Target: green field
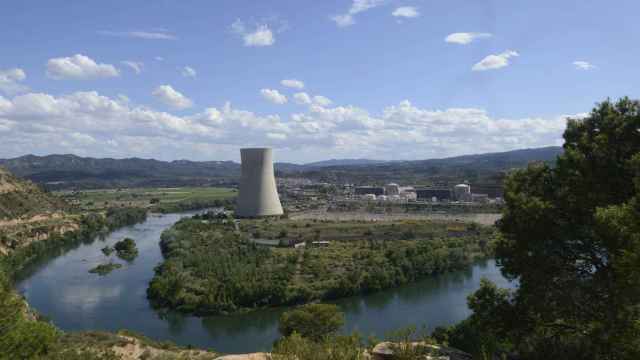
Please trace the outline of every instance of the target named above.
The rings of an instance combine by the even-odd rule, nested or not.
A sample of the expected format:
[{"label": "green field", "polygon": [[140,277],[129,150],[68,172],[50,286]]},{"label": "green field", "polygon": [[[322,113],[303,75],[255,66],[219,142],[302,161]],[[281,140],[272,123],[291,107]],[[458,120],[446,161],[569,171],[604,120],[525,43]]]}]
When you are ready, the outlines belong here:
[{"label": "green field", "polygon": [[237,189],[210,187],[180,187],[178,188],[143,188],[67,191],[56,192],[56,194],[82,210],[92,210],[123,206],[132,207],[144,207],[156,211],[166,212],[176,210],[186,210],[190,208],[209,207],[216,201],[232,199],[237,195]]}]

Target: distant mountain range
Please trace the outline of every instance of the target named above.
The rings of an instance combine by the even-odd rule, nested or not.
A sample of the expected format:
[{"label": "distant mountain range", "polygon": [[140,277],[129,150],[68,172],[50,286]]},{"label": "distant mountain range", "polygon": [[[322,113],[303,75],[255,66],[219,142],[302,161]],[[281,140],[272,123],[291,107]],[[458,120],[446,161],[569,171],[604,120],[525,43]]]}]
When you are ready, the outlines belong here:
[{"label": "distant mountain range", "polygon": [[[220,185],[236,183],[240,173],[240,164],[230,161],[209,161],[201,162],[181,160],[167,162],[158,160],[134,158],[122,159],[78,157],[74,154],[40,156],[28,155],[10,159],[0,159],[0,165],[17,175],[45,185],[52,189],[125,187],[144,186],[189,186]],[[275,163],[276,173],[282,177],[301,176],[323,181],[367,182],[394,181],[445,181],[450,178],[455,178],[491,176],[511,169],[525,166],[532,161],[553,161],[562,151],[562,147],[544,147],[546,148],[526,149],[497,153],[459,156],[441,159],[406,161],[387,161],[364,159],[335,159],[305,164]]]}]

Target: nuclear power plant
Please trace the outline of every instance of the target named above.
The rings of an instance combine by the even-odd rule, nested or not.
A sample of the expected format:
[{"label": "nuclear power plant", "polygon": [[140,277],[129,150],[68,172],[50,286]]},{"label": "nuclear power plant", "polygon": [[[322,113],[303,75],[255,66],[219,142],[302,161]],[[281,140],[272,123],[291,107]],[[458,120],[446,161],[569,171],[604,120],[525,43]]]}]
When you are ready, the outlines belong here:
[{"label": "nuclear power plant", "polygon": [[268,148],[245,148],[241,150],[241,175],[240,186],[236,209],[236,216],[246,218],[283,215],[283,211],[278,194],[275,180],[272,153],[272,149]]}]

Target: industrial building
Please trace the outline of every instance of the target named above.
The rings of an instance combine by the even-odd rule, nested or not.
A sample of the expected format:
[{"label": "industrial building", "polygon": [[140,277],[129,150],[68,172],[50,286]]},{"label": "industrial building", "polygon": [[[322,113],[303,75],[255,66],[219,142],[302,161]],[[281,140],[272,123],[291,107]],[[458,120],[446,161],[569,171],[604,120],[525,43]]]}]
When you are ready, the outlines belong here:
[{"label": "industrial building", "polygon": [[240,187],[237,201],[236,216],[241,217],[251,217],[278,216],[284,214],[277,191],[274,173],[272,149],[268,148],[246,148],[241,150],[241,172]]},{"label": "industrial building", "polygon": [[355,187],[355,195],[363,195],[372,194],[377,196],[382,195],[384,195],[385,191],[386,190],[382,187],[366,186]]},{"label": "industrial building", "polygon": [[419,188],[415,190],[418,200],[428,201],[432,201],[434,198],[438,201],[444,201],[444,200],[448,201],[452,199],[452,191],[448,188]]},{"label": "industrial building", "polygon": [[390,196],[399,195],[400,193],[400,188],[398,184],[394,183],[390,183],[384,186],[385,194],[385,195]]},{"label": "industrial building", "polygon": [[460,201],[467,202],[472,201],[471,189],[470,185],[466,184],[459,184],[454,187],[454,194],[455,200]]},{"label": "industrial building", "polygon": [[487,194],[491,198],[500,198],[504,197],[504,187],[502,184],[480,183],[472,183],[471,186],[474,193]]}]

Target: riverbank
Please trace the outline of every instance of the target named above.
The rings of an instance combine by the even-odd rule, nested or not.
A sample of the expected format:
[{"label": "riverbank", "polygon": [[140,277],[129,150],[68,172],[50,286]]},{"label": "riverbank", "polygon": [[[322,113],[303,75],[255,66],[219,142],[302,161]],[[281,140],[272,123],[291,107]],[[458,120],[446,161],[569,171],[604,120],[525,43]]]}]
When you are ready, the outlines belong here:
[{"label": "riverbank", "polygon": [[[144,223],[122,228],[99,239],[80,243],[63,251],[55,252],[24,269],[15,287],[33,309],[42,314],[67,334],[99,330],[115,333],[122,329],[128,329],[160,341],[170,341],[180,345],[203,349],[211,349],[228,354],[270,351],[274,341],[279,338],[277,326],[279,315],[288,308],[282,307],[257,310],[243,314],[198,317],[174,312],[158,311],[150,306],[145,291],[154,274],[153,268],[164,260],[158,245],[161,233],[183,217],[194,215],[196,211],[182,214],[150,215]],[[510,286],[492,260],[476,262],[463,270],[428,277],[410,284],[365,295],[358,295],[334,301],[345,313],[346,323],[342,334],[349,334],[356,331],[367,337],[371,335],[383,340],[389,332],[412,325],[419,327],[425,324],[430,332],[437,326],[449,326],[466,318],[470,313],[465,298],[479,287],[480,278],[486,277],[504,287]],[[135,239],[140,252],[135,261],[104,277],[88,273],[89,269],[105,261],[101,248],[112,245],[126,237]]]},{"label": "riverbank", "polygon": [[68,335],[60,332],[56,327],[46,321],[36,312],[31,309],[26,301],[15,292],[13,285],[17,274],[26,267],[34,263],[47,254],[80,244],[84,241],[92,241],[96,237],[121,227],[141,222],[146,219],[146,210],[140,209],[119,208],[110,209],[103,213],[91,213],[82,215],[79,219],[77,225],[64,232],[57,232],[42,238],[26,242],[15,243],[18,245],[9,248],[5,255],[0,256],[0,318],[2,322],[0,326],[0,358],[32,358],[43,357],[55,359],[93,358],[110,359],[111,353],[107,351],[82,350],[86,344],[78,343],[72,345],[68,340]]}]

